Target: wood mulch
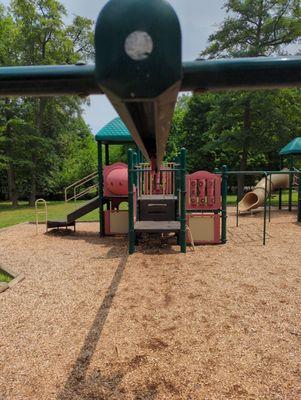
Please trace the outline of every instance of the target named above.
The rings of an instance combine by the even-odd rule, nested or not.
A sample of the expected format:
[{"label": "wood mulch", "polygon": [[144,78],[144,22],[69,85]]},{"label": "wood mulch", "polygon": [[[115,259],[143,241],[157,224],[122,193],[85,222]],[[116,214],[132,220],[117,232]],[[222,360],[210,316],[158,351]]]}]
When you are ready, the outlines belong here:
[{"label": "wood mulch", "polygon": [[143,245],[142,250],[128,257],[125,238],[99,238],[97,232],[98,224],[79,224],[76,234],[64,235],[52,234],[35,236],[35,225],[25,225],[0,233],[0,264],[25,275],[25,279],[10,289],[0,294],[1,316],[0,321],[0,399],[10,400],[43,399],[67,400],[126,399],[192,399],[201,400],[238,399],[295,400],[301,398],[301,226],[295,223],[296,214],[273,212],[267,246],[261,246],[262,214],[241,217],[238,229],[232,216],[228,220],[229,241],[227,245],[197,247],[194,253],[189,247],[187,255],[179,254],[177,246],[171,247],[153,248]]}]

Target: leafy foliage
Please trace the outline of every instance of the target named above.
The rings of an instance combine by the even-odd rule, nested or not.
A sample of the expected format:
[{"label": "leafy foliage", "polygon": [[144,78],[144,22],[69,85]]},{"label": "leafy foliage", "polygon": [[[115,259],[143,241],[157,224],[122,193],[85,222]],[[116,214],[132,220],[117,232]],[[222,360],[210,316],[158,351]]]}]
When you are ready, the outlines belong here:
[{"label": "leafy foliage", "polygon": [[[194,96],[186,100],[186,106],[179,102],[175,115],[172,133],[174,137],[179,129],[183,130],[181,137],[185,146],[190,150],[189,170],[194,170],[202,168],[212,169],[222,163],[226,163],[234,169],[246,170],[248,168],[278,168],[278,150],[294,137],[300,135],[301,119],[300,107],[301,99],[300,90],[287,90],[275,91],[234,92],[230,91],[219,94],[205,94],[201,96]],[[243,57],[266,56],[287,52],[293,49],[292,45],[301,40],[301,8],[299,0],[228,0],[225,4],[226,18],[214,34],[210,35],[208,47],[201,53],[202,57],[214,58],[219,57]],[[238,180],[238,191],[241,198],[244,188],[244,177],[240,176]],[[176,140],[173,136],[170,141],[170,147]]]},{"label": "leafy foliage", "polygon": [[[96,147],[90,131],[82,117],[82,106],[86,100],[75,97],[41,98],[4,99],[0,101],[0,178],[8,190],[9,197],[16,206],[19,198],[28,198],[31,205],[39,193],[49,196],[60,193],[65,186],[95,170],[97,161]],[[11,0],[10,6],[6,9],[0,6],[0,65],[63,64],[75,63],[80,60],[89,61],[94,53],[92,23],[89,19],[75,16],[71,25],[65,25],[66,8],[57,0]]]}]

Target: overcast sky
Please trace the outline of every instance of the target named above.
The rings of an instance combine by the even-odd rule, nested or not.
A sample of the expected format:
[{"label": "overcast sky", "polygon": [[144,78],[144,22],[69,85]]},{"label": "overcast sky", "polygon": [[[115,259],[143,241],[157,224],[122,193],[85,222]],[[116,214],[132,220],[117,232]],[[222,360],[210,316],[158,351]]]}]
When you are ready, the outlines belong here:
[{"label": "overcast sky", "polygon": [[[206,47],[208,35],[215,31],[217,26],[224,19],[224,11],[222,7],[224,0],[170,0],[177,13],[181,23],[183,38],[183,61],[195,59],[200,51]],[[91,105],[85,109],[85,119],[92,129],[94,134],[104,125],[117,115],[105,96],[91,96]],[[105,0],[61,0],[69,12],[69,19],[74,14],[87,17],[95,21],[101,9],[107,1]],[[9,0],[2,0],[1,3],[8,5]]]}]

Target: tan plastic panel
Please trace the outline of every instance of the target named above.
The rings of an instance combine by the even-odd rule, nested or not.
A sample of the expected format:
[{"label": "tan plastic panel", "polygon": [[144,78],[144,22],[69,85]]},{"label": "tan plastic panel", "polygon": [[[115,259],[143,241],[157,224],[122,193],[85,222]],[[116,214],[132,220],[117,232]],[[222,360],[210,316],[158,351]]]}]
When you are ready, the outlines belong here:
[{"label": "tan plastic panel", "polygon": [[189,218],[189,227],[191,231],[193,239],[195,243],[202,242],[214,242],[215,237],[214,236],[215,229],[214,222],[214,216],[194,216]]},{"label": "tan plastic panel", "polygon": [[127,234],[128,232],[129,219],[128,215],[128,211],[121,211],[117,212],[111,212],[110,217],[110,230],[111,234]]}]

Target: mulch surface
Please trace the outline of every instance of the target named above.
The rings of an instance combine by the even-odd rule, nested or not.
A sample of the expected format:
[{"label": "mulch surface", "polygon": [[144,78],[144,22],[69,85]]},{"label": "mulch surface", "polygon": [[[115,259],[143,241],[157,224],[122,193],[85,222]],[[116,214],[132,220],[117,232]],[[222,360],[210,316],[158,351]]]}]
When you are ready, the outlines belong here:
[{"label": "mulch surface", "polygon": [[47,399],[63,400],[130,399],[193,399],[200,400],[239,399],[296,400],[301,398],[301,226],[296,223],[296,213],[273,212],[266,246],[262,246],[262,214],[241,217],[240,226],[236,229],[233,215],[228,220],[229,243],[225,245],[196,247],[195,253],[189,247],[186,255],[178,253],[178,246],[156,248],[144,245],[133,255],[127,256],[127,241],[123,238],[99,238],[97,234],[98,224],[78,224],[76,234],[65,235],[41,233],[36,237],[34,225],[24,225],[0,233],[0,266],[25,274],[25,280],[0,295],[1,312],[0,325],[0,400]]}]

